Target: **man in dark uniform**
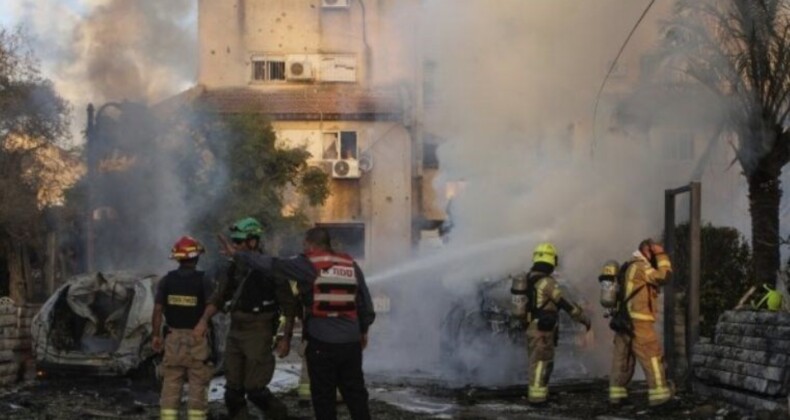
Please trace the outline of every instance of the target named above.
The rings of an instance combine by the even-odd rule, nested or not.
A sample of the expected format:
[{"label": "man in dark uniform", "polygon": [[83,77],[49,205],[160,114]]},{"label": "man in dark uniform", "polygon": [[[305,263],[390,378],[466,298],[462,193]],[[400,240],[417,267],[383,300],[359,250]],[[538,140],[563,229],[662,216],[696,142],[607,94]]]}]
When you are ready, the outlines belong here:
[{"label": "man in dark uniform", "polygon": [[[217,291],[210,300],[201,323],[201,328],[205,327],[212,316],[221,308],[230,314],[231,323],[225,346],[226,387],[225,394],[225,403],[231,419],[247,419],[246,399],[250,401],[263,411],[267,419],[287,419],[287,407],[266,388],[274,375],[275,360],[272,354],[273,341],[277,330],[276,325],[282,312],[285,319],[283,336],[277,343],[278,357],[285,357],[289,353],[295,313],[299,305],[286,280],[277,279],[268,273],[253,269],[249,265],[235,260],[228,268],[226,278],[221,281]],[[231,237],[235,245],[248,252],[262,255],[260,240],[263,226],[253,218],[245,218],[231,226]]]},{"label": "man in dark uniform", "polygon": [[[189,383],[188,420],[205,420],[207,415],[207,388],[214,371],[205,330],[194,328],[198,325],[212,291],[212,284],[204,273],[196,270],[199,256],[204,250],[200,243],[190,237],[186,236],[180,239],[172,249],[170,258],[179,261],[179,268],[168,273],[158,284],[152,320],[153,333],[152,346],[155,352],[165,351],[162,365],[163,383],[160,405],[161,409],[160,418],[164,420],[177,420],[181,401],[182,388],[185,381]],[[162,337],[162,328],[163,314],[169,331],[164,341]]]},{"label": "man in dark uniform", "polygon": [[305,326],[304,333],[307,338],[306,356],[314,411],[317,420],[336,420],[336,388],[340,391],[353,420],[369,420],[368,393],[365,386],[362,368],[362,352],[367,344],[368,330],[375,318],[372,300],[361,269],[350,256],[332,251],[329,232],[323,228],[311,228],[306,234],[304,242],[304,253],[288,259],[278,259],[245,250],[223,239],[223,251],[228,255],[234,255],[235,260],[248,264],[255,269],[296,281],[305,308]]}]

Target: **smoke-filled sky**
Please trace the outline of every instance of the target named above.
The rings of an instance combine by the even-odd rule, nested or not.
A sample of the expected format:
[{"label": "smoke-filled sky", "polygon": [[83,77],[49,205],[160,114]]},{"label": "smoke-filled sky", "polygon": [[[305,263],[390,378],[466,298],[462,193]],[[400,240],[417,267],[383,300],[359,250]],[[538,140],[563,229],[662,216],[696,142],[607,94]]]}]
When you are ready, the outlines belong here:
[{"label": "smoke-filled sky", "polygon": [[196,2],[189,0],[135,0],[4,0],[0,5],[0,24],[9,27],[20,25],[31,39],[34,52],[41,61],[44,75],[53,80],[60,94],[74,105],[74,123],[72,130],[76,144],[82,141],[80,133],[84,128],[84,108],[90,102],[98,104],[108,101],[127,100],[154,102],[184,90],[193,84],[196,71]]}]

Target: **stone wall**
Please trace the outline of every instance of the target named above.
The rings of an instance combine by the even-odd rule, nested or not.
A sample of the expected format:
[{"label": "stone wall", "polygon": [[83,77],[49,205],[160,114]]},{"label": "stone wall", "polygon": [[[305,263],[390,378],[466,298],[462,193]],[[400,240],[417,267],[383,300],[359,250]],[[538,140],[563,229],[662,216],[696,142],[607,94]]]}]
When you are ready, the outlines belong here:
[{"label": "stone wall", "polygon": [[728,400],[736,404],[753,408],[773,410],[786,410],[790,375],[790,314],[782,312],[728,311],[719,317],[713,342],[701,342],[696,347],[691,361],[695,378],[694,390],[702,394]]},{"label": "stone wall", "polygon": [[35,378],[35,367],[32,352],[32,339],[30,329],[33,317],[38,311],[40,305],[29,305],[17,306],[9,304],[0,304],[0,386],[7,386],[15,384],[23,380]]}]

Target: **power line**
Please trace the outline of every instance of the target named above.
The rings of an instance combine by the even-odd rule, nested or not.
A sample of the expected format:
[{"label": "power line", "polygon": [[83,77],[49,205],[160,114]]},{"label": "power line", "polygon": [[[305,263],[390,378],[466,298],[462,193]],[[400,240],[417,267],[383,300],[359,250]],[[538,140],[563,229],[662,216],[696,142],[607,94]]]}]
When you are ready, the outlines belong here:
[{"label": "power line", "polygon": [[651,0],[644,10],[639,18],[624,41],[603,80],[597,93],[594,108],[594,112],[592,124],[593,126],[593,141],[591,147],[591,155],[594,156],[595,146],[597,142],[597,126],[596,124],[599,105],[601,96],[607,82],[623,52],[635,32],[655,2],[655,0]]}]

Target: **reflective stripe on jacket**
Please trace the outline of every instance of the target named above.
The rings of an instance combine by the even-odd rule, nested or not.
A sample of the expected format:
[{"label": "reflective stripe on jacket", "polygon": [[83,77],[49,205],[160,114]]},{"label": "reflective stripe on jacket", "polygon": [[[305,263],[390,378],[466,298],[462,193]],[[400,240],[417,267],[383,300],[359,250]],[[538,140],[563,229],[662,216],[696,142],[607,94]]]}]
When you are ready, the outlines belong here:
[{"label": "reflective stripe on jacket", "polygon": [[311,316],[320,318],[341,317],[353,319],[357,318],[356,298],[358,289],[358,282],[353,259],[345,254],[322,252],[315,252],[307,255],[311,263],[315,268],[318,274],[313,284],[312,304],[310,310]]},{"label": "reflective stripe on jacket", "polygon": [[656,255],[657,265],[657,269],[653,267],[639,251],[634,253],[634,257],[626,272],[626,285],[625,296],[630,296],[632,292],[642,286],[646,286],[639,290],[636,294],[628,303],[628,308],[631,318],[635,320],[648,321],[655,321],[658,309],[658,288],[667,282],[671,271],[671,263],[667,254],[660,254]]}]

